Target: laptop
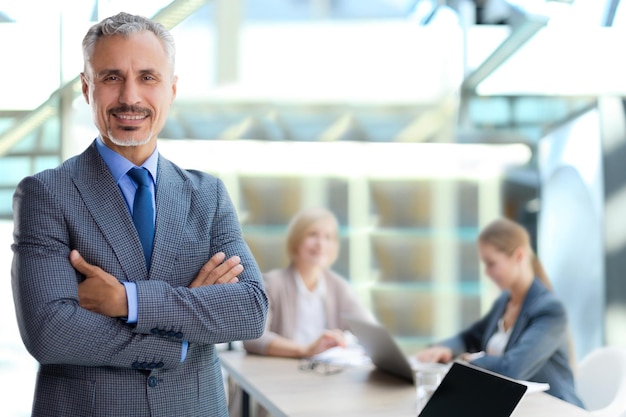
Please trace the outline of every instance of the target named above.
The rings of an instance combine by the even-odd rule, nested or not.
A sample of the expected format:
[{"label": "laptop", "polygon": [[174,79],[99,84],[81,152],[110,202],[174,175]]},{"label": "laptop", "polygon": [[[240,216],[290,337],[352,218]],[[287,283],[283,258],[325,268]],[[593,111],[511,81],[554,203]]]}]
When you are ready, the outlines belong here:
[{"label": "laptop", "polygon": [[507,417],[511,415],[527,390],[527,386],[514,380],[472,365],[467,363],[454,362],[440,384],[422,410],[418,417],[461,417],[470,416],[493,417]]},{"label": "laptop", "polygon": [[399,377],[411,383],[414,383],[414,373],[412,365],[409,359],[400,348],[390,333],[386,328],[379,324],[366,321],[352,317],[346,316],[345,319],[350,331],[354,334],[374,365],[381,370]]}]

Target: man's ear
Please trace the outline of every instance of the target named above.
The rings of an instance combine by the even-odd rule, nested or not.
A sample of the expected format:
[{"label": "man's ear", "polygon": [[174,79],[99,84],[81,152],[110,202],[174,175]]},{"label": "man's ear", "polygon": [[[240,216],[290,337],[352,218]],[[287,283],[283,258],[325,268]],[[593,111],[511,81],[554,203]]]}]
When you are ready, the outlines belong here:
[{"label": "man's ear", "polygon": [[170,105],[171,105],[176,97],[177,89],[177,85],[178,77],[176,74],[174,77],[173,75],[172,86],[172,97]]},{"label": "man's ear", "polygon": [[88,81],[84,73],[80,73],[81,83],[82,93],[88,105],[89,103],[89,88]]}]

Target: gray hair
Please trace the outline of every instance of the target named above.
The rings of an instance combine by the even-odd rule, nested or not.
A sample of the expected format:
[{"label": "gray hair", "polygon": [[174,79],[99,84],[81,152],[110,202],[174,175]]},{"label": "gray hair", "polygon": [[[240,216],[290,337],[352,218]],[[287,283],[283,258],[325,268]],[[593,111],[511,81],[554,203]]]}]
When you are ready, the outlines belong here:
[{"label": "gray hair", "polygon": [[82,42],[84,63],[87,63],[92,56],[96,42],[100,38],[117,35],[127,38],[132,34],[145,31],[152,31],[162,43],[166,52],[173,74],[175,62],[175,44],[174,39],[170,32],[161,24],[144,17],[121,12],[114,16],[109,17],[94,25],[89,29]]}]

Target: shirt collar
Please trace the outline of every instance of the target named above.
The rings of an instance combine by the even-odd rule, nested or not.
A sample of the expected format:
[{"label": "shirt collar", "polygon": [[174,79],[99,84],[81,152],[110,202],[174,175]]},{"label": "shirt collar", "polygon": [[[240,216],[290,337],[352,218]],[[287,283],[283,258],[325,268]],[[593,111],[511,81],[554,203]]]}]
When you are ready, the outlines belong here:
[{"label": "shirt collar", "polygon": [[[100,135],[96,138],[96,148],[107,165],[117,184],[125,176],[129,169],[130,169],[136,166],[121,155],[111,149],[105,144]],[[142,167],[146,168],[150,173],[155,184],[157,179],[158,150],[156,149],[144,163]]]}]

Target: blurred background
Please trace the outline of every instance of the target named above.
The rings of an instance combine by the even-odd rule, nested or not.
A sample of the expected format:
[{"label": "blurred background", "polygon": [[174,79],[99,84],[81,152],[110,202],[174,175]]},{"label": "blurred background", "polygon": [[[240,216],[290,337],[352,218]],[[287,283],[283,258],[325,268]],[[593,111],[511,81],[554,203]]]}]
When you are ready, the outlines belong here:
[{"label": "blurred background", "polygon": [[455,332],[484,313],[499,290],[483,275],[474,244],[481,226],[502,215],[525,224],[560,298],[566,304],[578,359],[602,344],[626,346],[626,283],[622,277],[626,267],[626,101],[626,64],[621,56],[626,32],[626,7],[618,0],[168,0],[0,0],[0,254],[2,322],[0,326],[0,414],[12,417],[29,416],[36,365],[22,346],[16,324],[10,285],[12,195],[17,183],[25,176],[56,165],[87,147],[97,134],[80,90],[81,40],[90,25],[121,10],[155,18],[173,31],[177,44],[178,95],[159,141],[160,153],[184,167],[204,170],[224,179],[237,209],[246,239],[263,271],[287,265],[284,243],[287,222],[301,206],[323,205],[335,212],[341,222],[341,254],[335,269],[348,279],[374,313],[408,352]]}]

